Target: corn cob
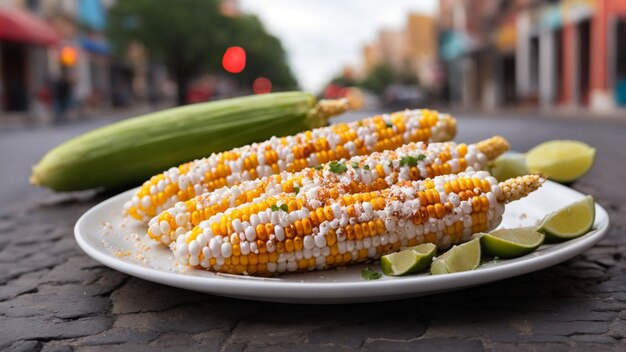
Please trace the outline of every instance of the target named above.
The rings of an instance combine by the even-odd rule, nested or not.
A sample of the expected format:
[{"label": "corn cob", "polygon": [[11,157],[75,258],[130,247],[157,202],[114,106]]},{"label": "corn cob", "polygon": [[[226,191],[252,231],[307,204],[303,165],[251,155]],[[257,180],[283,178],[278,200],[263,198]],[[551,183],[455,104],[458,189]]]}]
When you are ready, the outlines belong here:
[{"label": "corn cob", "polygon": [[293,172],[334,160],[373,152],[398,148],[403,144],[411,142],[424,141],[438,142],[450,140],[455,134],[455,120],[448,115],[429,110],[410,110],[379,116],[347,124],[342,123],[301,133],[291,137],[278,138],[220,153],[170,169],[146,181],[137,193],[125,205],[125,213],[138,220],[146,222],[152,217],[179,202],[213,190],[285,171]]},{"label": "corn cob", "polygon": [[[468,240],[472,234],[493,229],[500,223],[505,204],[524,197],[541,186],[543,180],[537,175],[527,175],[499,183],[485,171],[448,175],[417,181],[405,181],[383,190],[346,195],[337,200],[320,198],[285,193],[237,208],[200,224],[176,240],[171,246],[178,261],[182,264],[223,273],[261,275],[269,275],[287,272],[325,269],[378,258],[382,255],[398,250],[402,246],[410,246],[422,243],[436,243],[438,247],[443,248]],[[320,202],[324,205],[315,207],[315,202]]]},{"label": "corn cob", "polygon": [[326,193],[326,196],[334,199],[347,193],[368,192],[383,189],[401,181],[416,180],[469,170],[484,170],[489,160],[493,160],[509,148],[508,142],[499,135],[472,145],[458,144],[451,142],[426,144],[422,142],[408,144],[397,149],[374,153],[364,156],[356,156],[347,161],[326,164],[319,168],[308,168],[296,173],[285,172],[259,180],[245,181],[238,185],[203,194],[185,202],[180,202],[149,221],[148,236],[167,245],[194,226],[216,214],[225,211],[229,208],[284,192]]},{"label": "corn cob", "polygon": [[99,187],[113,188],[136,184],[155,174],[172,166],[217,152],[268,138],[274,135],[282,136],[325,125],[328,117],[344,112],[349,107],[346,101],[317,101],[311,94],[302,92],[285,92],[237,98],[173,108],[118,122],[86,133],[56,147],[46,154],[33,169],[31,180],[33,184],[46,186],[58,191],[72,191]]}]

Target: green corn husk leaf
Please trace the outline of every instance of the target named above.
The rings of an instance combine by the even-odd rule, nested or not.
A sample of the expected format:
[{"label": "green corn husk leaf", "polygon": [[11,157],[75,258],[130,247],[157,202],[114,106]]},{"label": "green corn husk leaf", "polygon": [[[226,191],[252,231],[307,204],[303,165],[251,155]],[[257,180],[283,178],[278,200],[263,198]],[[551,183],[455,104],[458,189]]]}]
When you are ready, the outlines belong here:
[{"label": "green corn husk leaf", "polygon": [[32,183],[49,187],[57,191],[70,191],[97,188],[117,188],[137,184],[162,171],[185,162],[251,143],[268,139],[272,136],[284,136],[323,125],[326,120],[322,112],[316,109],[316,99],[308,93],[288,92],[245,97],[185,106],[148,114],[109,125],[84,134],[59,145],[46,154],[37,165],[33,167]]}]

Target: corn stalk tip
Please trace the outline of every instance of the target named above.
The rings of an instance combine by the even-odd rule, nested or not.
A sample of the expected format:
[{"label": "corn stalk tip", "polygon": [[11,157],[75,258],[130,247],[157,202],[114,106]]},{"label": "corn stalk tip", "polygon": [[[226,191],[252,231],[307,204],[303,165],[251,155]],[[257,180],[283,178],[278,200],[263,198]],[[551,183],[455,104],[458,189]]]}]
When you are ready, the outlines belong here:
[{"label": "corn stalk tip", "polygon": [[319,101],[315,107],[315,111],[318,116],[326,120],[334,116],[339,115],[351,109],[348,99],[343,98],[341,99],[324,99]]}]

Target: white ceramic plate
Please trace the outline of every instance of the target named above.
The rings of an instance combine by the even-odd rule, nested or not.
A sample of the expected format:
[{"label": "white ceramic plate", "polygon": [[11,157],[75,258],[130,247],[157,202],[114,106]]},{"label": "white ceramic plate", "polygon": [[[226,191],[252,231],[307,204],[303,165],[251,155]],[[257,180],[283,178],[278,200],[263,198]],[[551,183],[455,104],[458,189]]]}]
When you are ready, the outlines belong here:
[{"label": "white ceramic plate", "polygon": [[[129,190],[95,206],[84,214],[75,225],[75,237],[79,245],[89,256],[111,268],[146,280],[177,287],[219,295],[254,300],[297,303],[348,303],[391,300],[456,290],[516,276],[542,269],[567,260],[585,251],[599,241],[607,232],[609,225],[608,215],[601,206],[596,205],[596,217],[593,231],[581,237],[564,243],[542,246],[536,251],[520,258],[487,263],[473,271],[444,275],[433,276],[426,274],[403,277],[385,277],[372,281],[363,281],[360,272],[367,265],[357,265],[346,268],[284,275],[276,278],[260,278],[211,273],[200,270],[186,268],[176,264],[169,250],[146,237],[146,227],[134,221],[124,219],[120,213],[124,202],[130,197],[134,190]],[[532,225],[546,214],[582,198],[582,194],[564,186],[548,181],[542,188],[523,200],[508,205],[501,226],[508,227]],[[378,264],[369,264],[368,267],[379,270]]]}]

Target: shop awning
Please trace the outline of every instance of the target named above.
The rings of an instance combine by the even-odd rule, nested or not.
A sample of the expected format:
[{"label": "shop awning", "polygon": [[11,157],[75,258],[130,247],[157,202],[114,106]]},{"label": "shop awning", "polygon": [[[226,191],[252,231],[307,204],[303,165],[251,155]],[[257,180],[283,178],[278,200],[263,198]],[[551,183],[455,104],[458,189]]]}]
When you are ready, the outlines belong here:
[{"label": "shop awning", "polygon": [[24,11],[9,9],[0,9],[0,40],[16,41],[36,45],[53,45],[59,42],[60,38],[55,29],[44,21]]}]

